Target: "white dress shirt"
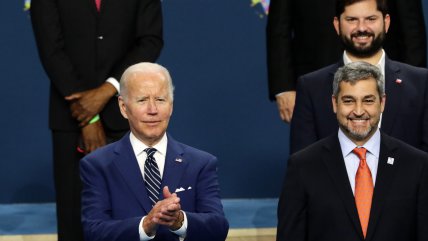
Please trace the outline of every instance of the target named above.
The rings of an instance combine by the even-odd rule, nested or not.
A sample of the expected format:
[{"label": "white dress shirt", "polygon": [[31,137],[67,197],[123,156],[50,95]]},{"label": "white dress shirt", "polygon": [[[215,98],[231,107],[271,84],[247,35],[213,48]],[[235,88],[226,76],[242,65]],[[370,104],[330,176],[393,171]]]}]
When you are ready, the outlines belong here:
[{"label": "white dress shirt", "polygon": [[[131,131],[130,136],[130,142],[138,163],[141,173],[144,179],[144,167],[147,156],[147,153],[143,151],[149,147],[135,137],[135,136]],[[167,146],[168,141],[165,133],[161,140],[155,145],[151,148],[155,148],[156,150],[154,157],[158,166],[161,178],[163,178],[163,174],[165,165]],[[181,241],[185,238],[187,230],[187,219],[186,212],[182,211],[184,219],[183,224],[181,228],[175,231],[171,231],[179,236]],[[148,236],[142,227],[143,222],[146,216],[144,216],[141,220],[138,228],[140,237],[140,241],[152,240],[155,236]]]},{"label": "white dress shirt", "polygon": [[352,152],[355,147],[363,147],[367,150],[366,157],[366,161],[371,173],[373,181],[373,186],[375,186],[376,177],[377,173],[379,156],[380,150],[380,132],[378,128],[371,138],[362,146],[358,146],[349,139],[343,132],[339,127],[338,136],[340,145],[348,176],[351,187],[354,194],[355,194],[355,177],[359,166],[360,160],[358,156]]}]

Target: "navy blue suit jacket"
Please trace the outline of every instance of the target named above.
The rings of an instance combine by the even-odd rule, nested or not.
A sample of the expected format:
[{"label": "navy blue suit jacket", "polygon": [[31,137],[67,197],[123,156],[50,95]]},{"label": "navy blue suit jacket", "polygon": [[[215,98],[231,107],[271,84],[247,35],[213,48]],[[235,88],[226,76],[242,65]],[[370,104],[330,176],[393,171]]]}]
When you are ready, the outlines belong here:
[{"label": "navy blue suit jacket", "polygon": [[[416,67],[390,60],[386,57],[385,64],[385,80],[386,104],[381,123],[381,129],[384,133],[401,140],[417,148],[428,152],[428,69]],[[330,135],[338,130],[338,125],[336,116],[333,110],[331,99],[332,93],[332,85],[335,73],[339,67],[343,65],[343,61],[302,76],[298,79],[296,102],[290,129],[290,152],[293,153],[306,147],[314,142]],[[402,80],[399,84],[397,79]]]},{"label": "navy blue suit jacket", "polygon": [[[277,241],[284,241],[410,241],[423,241],[428,240],[428,154],[382,133],[381,138],[378,167],[366,239],[364,239],[352,190],[347,173],[337,134],[336,133],[291,156],[289,160],[284,184],[278,207],[278,218]],[[393,162],[389,161],[393,158]]]},{"label": "navy blue suit jacket", "polygon": [[[82,219],[86,241],[120,241],[139,240],[138,226],[142,217],[148,214],[152,207],[148,198],[143,178],[130,142],[128,134],[118,141],[100,149],[84,157],[81,161],[81,175],[83,183],[82,200]],[[168,143],[163,177],[161,187],[168,186],[171,192],[179,188],[184,188],[185,190],[177,193],[181,201],[181,208],[187,214],[188,223],[186,241],[214,241],[225,240],[228,230],[228,223],[224,215],[219,193],[219,185],[217,175],[216,157],[210,154],[175,141],[172,137],[168,136]],[[160,226],[154,240],[170,241],[180,239],[165,227]]]}]

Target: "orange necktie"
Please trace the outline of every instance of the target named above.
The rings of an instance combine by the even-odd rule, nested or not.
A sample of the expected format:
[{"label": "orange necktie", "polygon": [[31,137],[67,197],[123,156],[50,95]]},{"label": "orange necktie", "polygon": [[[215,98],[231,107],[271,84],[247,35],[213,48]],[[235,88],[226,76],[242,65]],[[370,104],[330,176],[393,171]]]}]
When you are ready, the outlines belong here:
[{"label": "orange necktie", "polygon": [[359,157],[360,163],[356,174],[355,183],[355,199],[359,217],[364,236],[366,237],[369,220],[373,194],[373,182],[371,173],[366,161],[366,154],[367,150],[364,148],[354,148],[353,152]]}]

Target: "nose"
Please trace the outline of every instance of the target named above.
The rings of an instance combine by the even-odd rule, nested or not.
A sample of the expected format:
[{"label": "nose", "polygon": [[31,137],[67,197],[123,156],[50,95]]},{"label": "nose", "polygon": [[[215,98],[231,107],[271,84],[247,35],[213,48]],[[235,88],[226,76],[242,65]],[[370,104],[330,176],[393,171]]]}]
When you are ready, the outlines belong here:
[{"label": "nose", "polygon": [[365,111],[361,102],[357,102],[354,107],[354,111],[353,109],[354,115],[359,116],[365,115],[364,114]]},{"label": "nose", "polygon": [[149,114],[157,114],[158,111],[156,101],[154,100],[150,100],[148,103],[147,110]]},{"label": "nose", "polygon": [[358,24],[357,27],[359,31],[363,32],[367,30],[367,25],[365,20],[360,20],[359,22],[358,20]]}]

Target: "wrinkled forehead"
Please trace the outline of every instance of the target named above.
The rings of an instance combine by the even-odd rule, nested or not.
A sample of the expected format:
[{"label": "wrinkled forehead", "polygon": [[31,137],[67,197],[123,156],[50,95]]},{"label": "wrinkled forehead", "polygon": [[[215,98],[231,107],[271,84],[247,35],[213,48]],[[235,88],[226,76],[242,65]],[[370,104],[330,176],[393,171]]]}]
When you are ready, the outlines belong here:
[{"label": "wrinkled forehead", "polygon": [[134,90],[139,89],[143,86],[152,88],[156,87],[160,89],[167,89],[168,87],[168,83],[166,75],[160,71],[135,71],[131,73],[129,73],[126,77],[125,82],[123,86],[124,87],[123,92],[127,92],[129,93],[133,91]]},{"label": "wrinkled forehead", "polygon": [[369,78],[367,79],[358,80],[352,81],[340,81],[338,95],[339,97],[344,96],[364,97],[367,96],[379,96],[379,94],[376,80],[373,78]]}]

